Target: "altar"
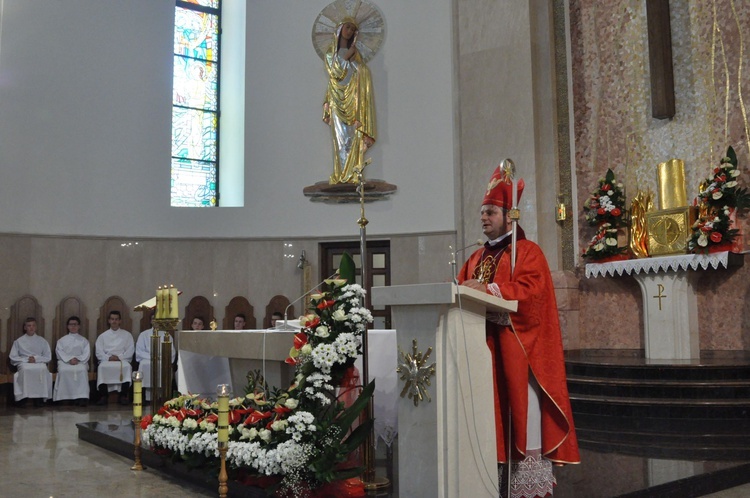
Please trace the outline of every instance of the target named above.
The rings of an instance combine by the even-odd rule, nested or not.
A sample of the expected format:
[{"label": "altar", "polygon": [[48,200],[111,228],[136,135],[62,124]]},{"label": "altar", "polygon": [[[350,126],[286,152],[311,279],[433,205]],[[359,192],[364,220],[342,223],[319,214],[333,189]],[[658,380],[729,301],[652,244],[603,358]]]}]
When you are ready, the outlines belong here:
[{"label": "altar", "polygon": [[[217,384],[229,384],[234,396],[241,396],[247,383],[246,375],[249,371],[258,370],[263,373],[270,387],[288,387],[294,379],[294,366],[285,363],[293,344],[294,331],[254,330],[179,331],[177,341],[179,349],[177,378],[178,390],[182,393],[193,393],[214,399]],[[376,381],[373,398],[376,436],[390,446],[397,433],[397,408],[398,394],[396,366],[397,361],[396,330],[369,330],[368,335],[369,363],[369,378]],[[354,365],[362,372],[361,356]]]},{"label": "altar", "polygon": [[711,254],[684,254],[619,261],[586,264],[585,273],[587,278],[629,275],[636,279],[642,292],[644,315],[644,343],[646,359],[659,360],[682,360],[699,359],[700,353],[697,300],[694,283],[697,270],[716,270],[742,264],[742,256],[725,251]]}]

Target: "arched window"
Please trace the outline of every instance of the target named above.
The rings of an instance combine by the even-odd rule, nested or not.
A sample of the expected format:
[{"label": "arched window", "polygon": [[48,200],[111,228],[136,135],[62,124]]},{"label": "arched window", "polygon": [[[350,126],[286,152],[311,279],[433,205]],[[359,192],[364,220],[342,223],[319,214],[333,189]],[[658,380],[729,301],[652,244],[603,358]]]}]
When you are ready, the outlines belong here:
[{"label": "arched window", "polygon": [[218,206],[219,104],[219,55],[221,0],[176,0],[174,38],[171,186],[171,206]]}]

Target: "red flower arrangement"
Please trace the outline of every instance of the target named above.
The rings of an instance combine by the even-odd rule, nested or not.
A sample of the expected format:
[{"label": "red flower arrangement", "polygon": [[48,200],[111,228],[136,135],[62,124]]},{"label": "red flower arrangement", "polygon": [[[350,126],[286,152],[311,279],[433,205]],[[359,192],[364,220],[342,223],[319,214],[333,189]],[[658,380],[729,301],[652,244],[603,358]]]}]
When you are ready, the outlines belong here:
[{"label": "red flower arrangement", "polygon": [[739,187],[737,180],[741,172],[737,167],[738,161],[734,149],[730,146],[725,157],[721,159],[720,165],[712,169],[712,175],[704,180],[701,184],[700,192],[696,200],[701,214],[692,227],[692,233],[688,243],[688,248],[691,252],[702,253],[730,249],[734,240],[739,234],[739,230],[733,226],[732,218],[734,213],[750,207],[750,195],[747,190]]}]

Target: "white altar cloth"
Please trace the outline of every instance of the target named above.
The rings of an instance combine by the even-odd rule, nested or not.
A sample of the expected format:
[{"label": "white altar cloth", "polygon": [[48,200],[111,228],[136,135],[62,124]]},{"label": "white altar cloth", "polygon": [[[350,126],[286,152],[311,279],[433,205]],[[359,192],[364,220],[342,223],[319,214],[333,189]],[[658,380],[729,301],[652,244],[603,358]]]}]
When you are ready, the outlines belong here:
[{"label": "white altar cloth", "polygon": [[[293,367],[284,363],[293,344],[293,332],[266,330],[240,331],[228,330],[218,331],[180,331],[178,340],[179,350],[177,379],[179,392],[188,392],[215,399],[216,385],[229,383],[234,397],[242,395],[246,384],[245,375],[249,370],[262,369],[265,355],[266,376],[270,387],[282,387],[281,382],[286,386],[293,377]],[[396,330],[370,330],[368,336],[369,360],[369,379],[375,379],[376,386],[373,398],[376,436],[383,439],[386,444],[390,445],[397,433],[398,376],[396,372],[397,360]],[[355,364],[362,374],[361,357]]]},{"label": "white altar cloth", "polygon": [[730,254],[727,250],[720,253],[675,255],[634,259],[601,263],[588,263],[585,267],[585,273],[587,278],[610,275],[611,276],[627,274],[628,275],[642,273],[673,271],[690,269],[695,270],[701,268],[705,270],[711,267],[717,270],[720,266],[727,268],[730,264]]}]

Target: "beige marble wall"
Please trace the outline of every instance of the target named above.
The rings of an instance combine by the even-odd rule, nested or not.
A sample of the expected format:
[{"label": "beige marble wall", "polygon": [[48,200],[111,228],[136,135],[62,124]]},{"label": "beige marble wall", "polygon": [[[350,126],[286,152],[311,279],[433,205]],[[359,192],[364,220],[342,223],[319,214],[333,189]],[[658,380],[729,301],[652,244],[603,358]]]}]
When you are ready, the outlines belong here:
[{"label": "beige marble wall", "polygon": [[[579,224],[579,251],[594,232],[585,225],[582,214],[583,201],[609,167],[625,185],[629,199],[640,189],[656,192],[656,165],[674,157],[685,160],[688,199],[695,197],[699,183],[718,162],[730,145],[737,151],[741,185],[750,185],[750,142],[746,103],[750,94],[750,80],[745,73],[750,64],[750,3],[727,0],[691,0],[670,3],[673,64],[675,81],[676,115],[672,120],[658,120],[651,117],[646,4],[629,0],[570,0],[572,83],[576,188],[578,192],[576,211]],[[589,348],[643,348],[640,292],[634,279],[619,278],[580,280],[580,347]],[[735,270],[707,272],[697,280],[701,346],[702,350],[747,349],[750,312],[747,304],[748,270],[744,267]],[[579,260],[577,275],[581,276],[584,262]]]}]

